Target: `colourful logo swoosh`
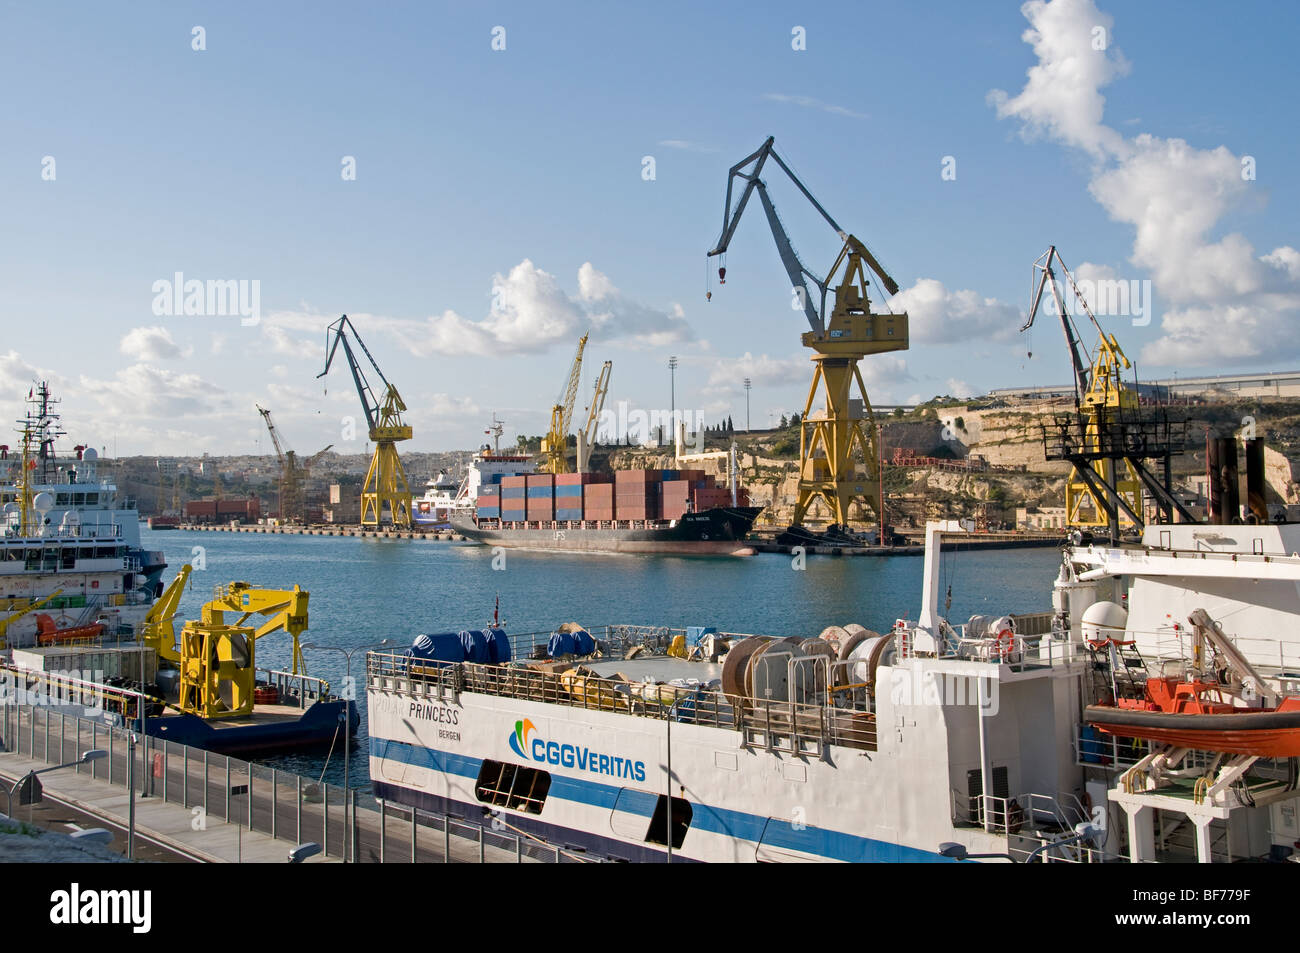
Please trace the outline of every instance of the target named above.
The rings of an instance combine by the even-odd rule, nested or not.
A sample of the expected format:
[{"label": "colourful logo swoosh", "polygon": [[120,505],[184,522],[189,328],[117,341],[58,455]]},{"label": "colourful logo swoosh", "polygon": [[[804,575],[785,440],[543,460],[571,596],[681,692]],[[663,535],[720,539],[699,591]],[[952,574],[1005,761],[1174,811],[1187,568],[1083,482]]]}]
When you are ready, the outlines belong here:
[{"label": "colourful logo swoosh", "polygon": [[515,730],[509,739],[510,748],[521,758],[528,759],[527,750],[530,731],[535,731],[535,725],[527,718],[515,722]]}]

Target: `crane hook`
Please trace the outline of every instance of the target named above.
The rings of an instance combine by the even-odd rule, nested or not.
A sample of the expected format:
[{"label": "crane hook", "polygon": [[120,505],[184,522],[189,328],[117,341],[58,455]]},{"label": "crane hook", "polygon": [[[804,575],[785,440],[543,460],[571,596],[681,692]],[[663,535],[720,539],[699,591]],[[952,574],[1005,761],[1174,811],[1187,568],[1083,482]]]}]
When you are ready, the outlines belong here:
[{"label": "crane hook", "polygon": [[718,271],[720,284],[725,284],[726,269],[724,265],[724,267],[719,267]]}]

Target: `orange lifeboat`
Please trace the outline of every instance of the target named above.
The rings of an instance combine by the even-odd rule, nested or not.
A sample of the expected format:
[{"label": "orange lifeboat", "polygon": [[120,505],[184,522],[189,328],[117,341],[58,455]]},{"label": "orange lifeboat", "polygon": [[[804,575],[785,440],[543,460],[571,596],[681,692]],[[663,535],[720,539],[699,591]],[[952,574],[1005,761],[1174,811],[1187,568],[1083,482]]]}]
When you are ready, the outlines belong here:
[{"label": "orange lifeboat", "polygon": [[35,617],[37,628],[37,645],[42,646],[50,646],[98,638],[105,632],[105,625],[101,623],[59,628],[51,616],[45,613],[38,613]]},{"label": "orange lifeboat", "polygon": [[1172,678],[1149,678],[1141,699],[1120,699],[1118,705],[1090,705],[1085,710],[1085,720],[1102,732],[1121,737],[1136,738],[1200,750],[1270,757],[1300,757],[1300,697],[1284,697],[1273,708],[1244,708],[1213,696],[1219,693],[1219,684],[1209,681]]}]

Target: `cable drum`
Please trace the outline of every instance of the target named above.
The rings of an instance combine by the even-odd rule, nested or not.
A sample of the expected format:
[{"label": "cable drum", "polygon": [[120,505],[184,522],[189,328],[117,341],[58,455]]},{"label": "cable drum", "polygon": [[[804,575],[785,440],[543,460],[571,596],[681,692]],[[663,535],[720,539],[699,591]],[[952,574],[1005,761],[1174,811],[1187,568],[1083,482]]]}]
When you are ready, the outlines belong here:
[{"label": "cable drum", "polygon": [[733,705],[737,705],[747,698],[746,682],[750,660],[753,655],[774,640],[766,637],[752,636],[734,642],[724,659],[721,681],[723,693],[731,698]]}]

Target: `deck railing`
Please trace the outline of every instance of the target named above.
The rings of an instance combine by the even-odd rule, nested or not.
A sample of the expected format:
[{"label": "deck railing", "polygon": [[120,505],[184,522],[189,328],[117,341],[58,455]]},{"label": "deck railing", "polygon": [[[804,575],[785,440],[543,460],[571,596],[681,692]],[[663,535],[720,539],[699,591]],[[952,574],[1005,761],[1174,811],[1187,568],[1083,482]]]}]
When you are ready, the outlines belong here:
[{"label": "deck railing", "polygon": [[[371,652],[367,656],[368,688],[454,702],[467,692],[723,728],[744,733],[746,743],[769,749],[824,756],[827,744],[873,751],[876,746],[875,718],[871,712],[827,704],[733,697],[706,685],[632,682],[566,671],[557,672],[517,663],[504,665],[423,661],[395,654]],[[597,628],[606,647],[624,649],[636,645],[649,648],[670,644],[672,637],[685,631],[653,627],[609,626]],[[514,637],[530,650],[547,643],[534,641],[547,632]]]}]

